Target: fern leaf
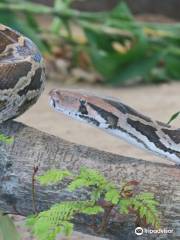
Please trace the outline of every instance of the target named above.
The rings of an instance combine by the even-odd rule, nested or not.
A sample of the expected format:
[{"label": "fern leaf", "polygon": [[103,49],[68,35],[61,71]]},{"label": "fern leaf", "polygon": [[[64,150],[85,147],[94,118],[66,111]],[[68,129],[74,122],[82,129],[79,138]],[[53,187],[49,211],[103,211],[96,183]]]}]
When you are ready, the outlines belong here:
[{"label": "fern leaf", "polygon": [[92,207],[88,207],[82,210],[82,213],[89,215],[96,215],[96,214],[104,212],[104,209],[102,207],[98,206],[94,206]]},{"label": "fern leaf", "polygon": [[69,184],[68,189],[70,191],[74,191],[79,188],[85,187],[89,187],[87,186],[91,185],[91,183],[85,179],[79,178],[76,179]]},{"label": "fern leaf", "polygon": [[60,182],[66,177],[72,176],[71,175],[71,173],[69,171],[65,170],[52,169],[47,171],[42,175],[37,177],[37,179],[40,183],[42,185],[51,185],[56,184]]},{"label": "fern leaf", "polygon": [[79,176],[79,178],[81,178],[89,181],[90,185],[94,185],[98,184],[98,185],[102,184],[107,183],[107,182],[104,176],[97,171],[92,169],[85,168],[81,168]]},{"label": "fern leaf", "polygon": [[160,223],[157,210],[156,207],[159,203],[154,199],[154,195],[151,193],[142,193],[138,195],[132,200],[132,202],[134,209],[138,211],[140,216],[141,217],[145,217],[147,223],[152,225],[153,226],[158,228],[160,225]]},{"label": "fern leaf", "polygon": [[7,144],[12,144],[14,141],[14,137],[10,137],[0,133],[0,142],[3,142]]},{"label": "fern leaf", "polygon": [[92,201],[97,201],[101,198],[102,192],[101,190],[97,189],[96,189],[91,192],[91,196],[90,197]]},{"label": "fern leaf", "polygon": [[95,214],[99,212],[101,212],[101,208],[97,206],[94,206],[94,202],[88,201],[71,201],[67,202],[61,202],[63,203],[53,205],[49,210],[41,212],[38,216],[32,216],[32,217],[28,219],[27,223],[29,227],[31,227],[32,231],[36,237],[40,240],[54,240],[57,234],[61,232],[61,233],[65,235],[69,235],[72,233],[73,229],[73,225],[70,221],[74,216],[76,214],[85,211],[87,215],[88,214],[90,215]]},{"label": "fern leaf", "polygon": [[120,199],[119,203],[118,204],[119,208],[119,212],[123,214],[128,214],[129,212],[129,208],[131,207],[132,203],[131,199]]},{"label": "fern leaf", "polygon": [[118,204],[120,197],[120,193],[115,189],[110,189],[105,195],[105,200],[111,202],[113,204]]},{"label": "fern leaf", "polygon": [[96,189],[98,189],[100,188],[104,190],[108,183],[104,177],[105,176],[101,175],[98,171],[92,169],[82,168],[81,167],[79,175],[69,184],[68,189],[68,190],[73,191],[74,191],[79,188],[86,187],[91,187],[95,186]]}]

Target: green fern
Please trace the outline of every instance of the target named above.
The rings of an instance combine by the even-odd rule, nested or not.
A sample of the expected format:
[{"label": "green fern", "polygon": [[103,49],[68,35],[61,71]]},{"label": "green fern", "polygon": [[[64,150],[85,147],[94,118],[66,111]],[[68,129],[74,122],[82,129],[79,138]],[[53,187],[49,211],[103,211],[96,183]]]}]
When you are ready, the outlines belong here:
[{"label": "green fern", "polygon": [[90,215],[99,214],[97,213],[103,212],[103,208],[99,206],[94,206],[95,203],[90,201],[66,201],[68,202],[63,202],[59,204],[52,206],[49,210],[41,212],[38,216],[31,216],[27,221],[27,225],[31,227],[35,236],[40,240],[54,240],[56,236],[59,232],[67,236],[71,235],[71,234],[73,230],[73,224],[69,221],[73,219],[74,215],[78,213],[82,213]]},{"label": "green fern", "polygon": [[152,225],[157,228],[159,228],[160,224],[158,214],[156,207],[158,206],[159,202],[158,202],[154,199],[154,195],[151,193],[141,193],[133,198],[132,203],[134,207],[135,210],[137,210],[141,218],[145,217],[147,223]]},{"label": "green fern", "polygon": [[129,212],[129,210],[132,205],[132,199],[120,199],[118,206],[119,206],[119,212],[123,214],[128,214]]},{"label": "green fern", "polygon": [[68,188],[70,191],[74,191],[79,188],[86,187],[93,187],[91,186],[102,187],[103,185],[103,188],[106,183],[107,185],[107,182],[105,178],[97,171],[92,169],[82,168],[81,167],[80,172],[76,178],[72,181],[68,187]]},{"label": "green fern", "polygon": [[154,199],[154,195],[151,193],[147,192],[145,193],[141,193],[137,195],[134,197],[126,199],[126,198],[120,200],[118,204],[120,213],[124,214],[128,214],[129,213],[131,209],[133,209],[137,212],[141,219],[143,219],[145,218],[147,224],[150,224],[156,228],[159,228],[160,224],[160,223],[157,210],[156,208],[159,203]]},{"label": "green fern", "polygon": [[91,200],[93,201],[97,201],[101,196],[104,193],[109,189],[115,188],[114,187],[114,185],[107,180],[106,181],[105,177],[96,170],[85,168],[81,168],[79,173],[69,185],[68,188],[69,191],[74,191],[77,189],[84,187],[90,187],[91,189]]},{"label": "green fern", "polygon": [[110,189],[110,190],[106,192],[105,196],[105,200],[112,203],[113,204],[118,204],[118,203],[120,199],[120,193],[117,189],[114,188]]},{"label": "green fern", "polygon": [[[94,169],[81,168],[78,174],[75,176],[68,171],[55,169],[47,171],[44,175],[37,177],[42,185],[55,184],[61,182],[65,177],[71,178],[67,188],[70,191],[74,191],[80,188],[88,188],[90,193],[89,200],[79,201],[68,201],[53,205],[49,210],[41,212],[36,216],[33,216],[28,219],[28,225],[31,226],[32,231],[38,240],[54,240],[59,232],[66,235],[70,235],[73,230],[73,225],[72,221],[76,214],[97,215],[101,213],[102,219],[105,218],[109,219],[112,209],[118,209],[120,214],[129,214],[133,210],[140,219],[145,219],[147,224],[151,224],[155,227],[159,227],[159,221],[157,209],[158,202],[154,199],[154,195],[151,193],[143,193],[135,194],[134,188],[138,183],[137,181],[133,180],[123,184],[121,188],[112,183],[108,180],[100,173]],[[106,209],[109,208],[109,216],[107,216]]]},{"label": "green fern", "polygon": [[53,169],[49,170],[42,175],[37,177],[37,179],[40,183],[42,185],[51,185],[56,184],[62,181],[63,179],[72,175],[69,171],[65,170],[64,170]]}]

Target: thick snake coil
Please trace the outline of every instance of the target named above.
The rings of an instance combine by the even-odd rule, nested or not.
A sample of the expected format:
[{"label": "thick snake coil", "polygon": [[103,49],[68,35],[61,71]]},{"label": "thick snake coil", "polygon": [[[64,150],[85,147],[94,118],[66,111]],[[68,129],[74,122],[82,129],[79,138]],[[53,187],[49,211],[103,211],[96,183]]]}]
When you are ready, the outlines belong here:
[{"label": "thick snake coil", "polygon": [[36,102],[42,91],[44,87],[44,81],[45,77],[44,70],[43,60],[40,53],[34,43],[29,39],[23,36],[19,33],[5,26],[0,24],[0,123],[5,121],[16,117],[21,114],[33,104]]}]

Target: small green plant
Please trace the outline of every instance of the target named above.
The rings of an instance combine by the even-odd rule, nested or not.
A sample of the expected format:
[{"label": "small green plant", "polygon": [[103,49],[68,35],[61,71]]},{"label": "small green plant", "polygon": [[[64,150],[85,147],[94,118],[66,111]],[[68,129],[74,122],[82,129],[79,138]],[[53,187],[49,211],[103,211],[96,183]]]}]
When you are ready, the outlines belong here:
[{"label": "small green plant", "polygon": [[14,138],[12,137],[7,136],[1,133],[0,134],[0,142],[3,142],[7,144],[12,144],[14,140]]},{"label": "small green plant", "polygon": [[178,117],[180,113],[180,111],[179,111],[175,113],[170,117],[170,118],[167,123],[167,124],[171,124],[177,117],[178,119]]},{"label": "small green plant", "polygon": [[43,185],[58,183],[68,177],[69,182],[67,186],[67,189],[72,192],[78,190],[76,189],[84,188],[89,190],[90,195],[88,200],[75,201],[65,201],[54,205],[48,210],[32,216],[27,219],[27,224],[31,229],[35,236],[40,240],[54,240],[57,234],[60,232],[66,235],[70,235],[73,230],[73,219],[77,214],[96,215],[101,218],[101,222],[95,230],[100,233],[105,231],[108,226],[109,220],[112,216],[112,212],[116,211],[117,214],[125,214],[134,213],[138,220],[138,224],[151,224],[153,227],[158,228],[160,224],[156,207],[158,203],[154,198],[153,194],[148,192],[136,193],[135,188],[139,183],[134,180],[126,182],[120,187],[110,182],[99,172],[93,169],[81,168],[78,174],[74,175],[68,171],[56,170],[58,169],[51,170],[42,175],[37,177],[37,180]]}]

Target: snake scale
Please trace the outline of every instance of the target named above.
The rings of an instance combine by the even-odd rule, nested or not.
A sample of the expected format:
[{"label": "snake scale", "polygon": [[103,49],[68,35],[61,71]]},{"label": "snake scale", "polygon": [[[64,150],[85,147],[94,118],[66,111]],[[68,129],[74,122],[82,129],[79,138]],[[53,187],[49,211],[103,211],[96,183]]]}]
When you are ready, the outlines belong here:
[{"label": "snake scale", "polygon": [[[161,122],[152,119],[142,114],[118,100],[113,98],[101,97],[75,90],[51,90],[50,94],[50,104],[56,111],[61,112],[77,120],[85,122],[104,130],[108,133],[123,139],[136,146],[142,148],[160,156],[168,159],[180,165],[180,130]],[[39,51],[33,42],[19,33],[3,25],[0,25],[0,123],[16,117],[21,114],[36,102],[41,93],[44,88],[45,73],[43,59]]]}]

